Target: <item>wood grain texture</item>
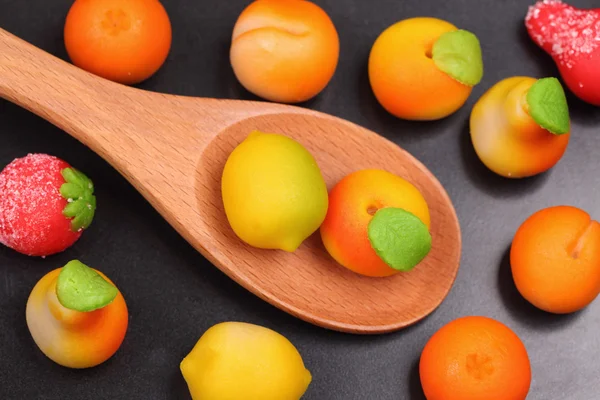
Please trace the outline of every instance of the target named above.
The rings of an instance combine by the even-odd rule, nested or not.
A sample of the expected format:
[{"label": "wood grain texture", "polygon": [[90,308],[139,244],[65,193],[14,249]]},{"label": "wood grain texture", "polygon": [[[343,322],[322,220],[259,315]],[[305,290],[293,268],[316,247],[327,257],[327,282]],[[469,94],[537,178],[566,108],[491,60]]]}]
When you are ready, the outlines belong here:
[{"label": "wood grain texture", "polygon": [[[218,268],[241,285],[263,299],[298,318],[329,329],[362,334],[384,333],[400,329],[418,321],[433,311],[447,295],[457,275],[461,251],[461,239],[458,219],[448,195],[433,175],[412,156],[391,142],[368,130],[338,118],[302,108],[271,103],[196,98],[159,94],[124,86],[96,77],[46,53],[0,29],[0,95],[49,121],[73,136],[101,156],[125,177],[185,239]],[[294,253],[253,248],[240,241],[232,231],[225,217],[220,191],[220,176],[229,153],[254,129],[287,135],[302,143],[315,157],[330,188],[346,174],[364,168],[383,168],[410,181],[422,192],[430,208],[431,217],[432,251],[413,271],[386,278],[367,278],[349,271],[337,264],[326,252],[317,232]]]}]

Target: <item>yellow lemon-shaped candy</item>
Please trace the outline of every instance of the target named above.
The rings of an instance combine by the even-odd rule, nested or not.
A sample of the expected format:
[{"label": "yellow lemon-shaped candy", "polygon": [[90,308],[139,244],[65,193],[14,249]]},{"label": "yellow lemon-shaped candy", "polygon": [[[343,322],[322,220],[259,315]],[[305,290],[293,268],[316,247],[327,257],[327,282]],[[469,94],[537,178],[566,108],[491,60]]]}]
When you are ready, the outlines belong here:
[{"label": "yellow lemon-shaped candy", "polygon": [[299,400],[306,391],[312,379],[310,372],[306,369],[300,354],[291,342],[275,331],[252,324],[236,322],[225,322],[213,326],[204,333],[192,350],[181,362],[180,368],[189,388],[193,400]]},{"label": "yellow lemon-shaped candy", "polygon": [[240,239],[252,246],[265,249],[279,249],[291,252],[295,251],[303,241],[317,230],[326,216],[328,205],[328,197],[327,188],[320,170],[313,156],[298,142],[284,135],[265,133],[254,131],[241,143],[235,148],[228,158],[222,176],[222,196],[226,215],[233,230]]}]

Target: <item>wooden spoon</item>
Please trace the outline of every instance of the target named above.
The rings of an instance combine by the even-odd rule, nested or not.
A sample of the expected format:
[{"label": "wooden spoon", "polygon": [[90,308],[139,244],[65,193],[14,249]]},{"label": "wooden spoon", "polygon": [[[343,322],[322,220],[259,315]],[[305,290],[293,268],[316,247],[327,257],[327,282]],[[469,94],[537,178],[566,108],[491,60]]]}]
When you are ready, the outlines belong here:
[{"label": "wooden spoon", "polygon": [[[70,134],[102,157],[122,174],[182,236],[215,266],[241,285],[266,301],[305,321],[330,329],[363,334],[390,332],[407,326],[425,317],[441,303],[449,291],[457,274],[461,250],[460,229],[455,211],[447,194],[433,175],[411,155],[383,137],[349,122],[304,108],[271,103],[184,97],[154,93],[125,86],[97,77],[55,57],[0,29],[0,95],[40,116]],[[336,263],[326,252],[317,231],[294,253],[252,248],[237,238],[230,227],[224,213],[220,191],[220,176],[229,153],[254,129],[287,135],[302,143],[315,157],[330,188],[346,174],[363,168],[381,168],[408,179],[422,192],[430,207],[433,248],[429,254],[413,271],[386,278],[367,278],[349,271]]]}]

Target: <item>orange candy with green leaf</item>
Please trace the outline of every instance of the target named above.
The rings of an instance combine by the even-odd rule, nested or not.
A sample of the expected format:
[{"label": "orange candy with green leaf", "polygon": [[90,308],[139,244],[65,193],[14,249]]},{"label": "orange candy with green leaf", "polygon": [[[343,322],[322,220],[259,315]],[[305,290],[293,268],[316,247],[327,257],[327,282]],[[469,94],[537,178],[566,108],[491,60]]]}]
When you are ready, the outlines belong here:
[{"label": "orange candy with green leaf", "polygon": [[483,75],[483,67],[482,54],[479,41],[473,33],[459,29],[451,23],[440,19],[420,17],[407,19],[394,24],[381,33],[373,45],[369,58],[368,70],[371,87],[379,103],[390,113],[399,118],[410,120],[434,120],[446,117],[462,107],[470,95],[473,87],[479,83]]},{"label": "orange candy with green leaf", "polygon": [[128,310],[123,296],[111,281],[102,273],[86,266],[77,260],[73,260],[63,267],[49,272],[35,285],[29,297],[26,308],[26,322],[33,339],[42,352],[53,361],[65,367],[81,369],[97,366],[112,357],[122,344],[128,327]]},{"label": "orange candy with green leaf", "polygon": [[564,91],[559,81],[555,78],[538,79],[518,76],[505,79],[494,85],[480,98],[473,108],[470,119],[470,132],[473,145],[478,156],[489,169],[502,176],[512,178],[520,178],[532,176],[548,170],[558,162],[566,151],[570,136],[570,124],[568,107]]},{"label": "orange candy with green leaf", "polygon": [[329,194],[329,205],[327,215],[320,229],[321,236],[326,249],[338,263],[355,272],[366,276],[381,277],[393,275],[401,271],[409,271],[422,261],[431,249],[430,216],[427,203],[417,188],[406,180],[387,171],[376,169],[365,169],[349,174],[336,184]]}]

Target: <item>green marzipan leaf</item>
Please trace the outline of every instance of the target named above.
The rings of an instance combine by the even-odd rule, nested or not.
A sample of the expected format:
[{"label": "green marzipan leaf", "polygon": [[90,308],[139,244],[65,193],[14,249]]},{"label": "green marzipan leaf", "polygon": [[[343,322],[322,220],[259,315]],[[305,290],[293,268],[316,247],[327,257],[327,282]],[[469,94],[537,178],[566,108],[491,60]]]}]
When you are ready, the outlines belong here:
[{"label": "green marzipan leaf", "polygon": [[431,248],[431,236],[425,224],[415,215],[402,209],[389,207],[378,210],[368,225],[368,236],[373,248],[380,258],[393,269],[401,271],[409,271],[425,258]]},{"label": "green marzipan leaf", "polygon": [[70,218],[73,218],[83,211],[83,208],[87,205],[83,202],[78,201],[76,202],[72,202],[67,204],[67,205],[63,210],[63,215],[64,215]]},{"label": "green marzipan leaf", "polygon": [[564,89],[557,78],[552,77],[540,79],[529,88],[526,99],[529,107],[529,113],[536,123],[541,127],[556,135],[568,133],[570,129],[570,119],[567,101]]},{"label": "green marzipan leaf", "polygon": [[483,76],[483,66],[482,53],[479,40],[474,34],[465,30],[457,30],[442,34],[434,44],[432,50],[432,58],[436,66],[442,71],[446,73],[456,80],[468,86],[475,86],[480,82]]},{"label": "green marzipan leaf", "polygon": [[62,169],[61,173],[64,179],[68,182],[73,182],[78,180],[77,177],[75,170],[71,168],[67,168],[63,170]]},{"label": "green marzipan leaf", "polygon": [[69,198],[73,199],[74,198],[78,198],[81,190],[79,186],[75,184],[71,183],[66,183],[61,186],[60,190],[61,194],[64,198]]},{"label": "green marzipan leaf", "polygon": [[63,267],[57,279],[56,292],[59,302],[66,308],[82,312],[90,312],[105,307],[113,301],[118,293],[118,289],[95,271],[77,260],[73,260]]},{"label": "green marzipan leaf", "polygon": [[94,187],[92,181],[83,173],[73,168],[65,168],[61,173],[66,182],[61,186],[60,191],[61,195],[69,202],[63,210],[63,215],[69,218],[73,218],[71,222],[71,229],[76,232],[82,229],[87,229],[92,222],[96,208],[96,199],[94,195]]}]

